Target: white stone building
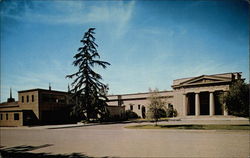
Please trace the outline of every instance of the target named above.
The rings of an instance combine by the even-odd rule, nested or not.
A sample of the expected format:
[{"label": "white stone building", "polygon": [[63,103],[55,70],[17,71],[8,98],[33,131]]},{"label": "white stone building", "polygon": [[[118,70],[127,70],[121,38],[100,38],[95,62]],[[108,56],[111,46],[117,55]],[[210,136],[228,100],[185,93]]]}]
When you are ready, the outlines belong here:
[{"label": "white stone building", "polygon": [[[220,115],[229,115],[225,109],[225,105],[219,102],[219,96],[224,94],[228,91],[231,84],[236,80],[241,78],[241,72],[235,72],[233,73],[228,73],[209,75],[203,75],[196,77],[185,78],[179,79],[174,80],[172,86],[173,90],[167,91],[160,91],[158,95],[167,102],[167,107],[172,106],[177,110],[178,116],[182,117],[189,116],[196,116],[205,115],[209,116]],[[149,91],[145,93],[126,94],[120,95],[112,95],[108,96],[109,100],[108,105],[113,106],[125,106],[125,110],[131,110],[141,117],[145,117],[148,108],[149,102],[148,98],[150,95]]]}]

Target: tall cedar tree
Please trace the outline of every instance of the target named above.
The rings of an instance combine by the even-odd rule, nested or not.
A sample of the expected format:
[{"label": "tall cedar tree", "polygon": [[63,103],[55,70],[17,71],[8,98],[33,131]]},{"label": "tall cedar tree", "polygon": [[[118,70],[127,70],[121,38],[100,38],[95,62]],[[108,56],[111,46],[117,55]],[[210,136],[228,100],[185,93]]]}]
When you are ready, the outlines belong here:
[{"label": "tall cedar tree", "polygon": [[92,69],[96,66],[101,66],[104,70],[110,63],[103,61],[99,60],[100,56],[97,50],[98,45],[95,42],[94,32],[95,28],[90,28],[84,35],[80,42],[84,45],[78,49],[78,53],[74,55],[75,60],[72,64],[76,67],[78,67],[78,71],[76,73],[66,76],[66,78],[75,78],[71,85],[72,87],[71,91],[73,94],[73,98],[75,102],[75,106],[74,106],[71,114],[77,118],[81,120],[86,120],[102,118],[106,115],[106,109],[107,103],[106,105],[107,98],[105,93],[106,85],[99,81],[103,78],[97,73]]}]

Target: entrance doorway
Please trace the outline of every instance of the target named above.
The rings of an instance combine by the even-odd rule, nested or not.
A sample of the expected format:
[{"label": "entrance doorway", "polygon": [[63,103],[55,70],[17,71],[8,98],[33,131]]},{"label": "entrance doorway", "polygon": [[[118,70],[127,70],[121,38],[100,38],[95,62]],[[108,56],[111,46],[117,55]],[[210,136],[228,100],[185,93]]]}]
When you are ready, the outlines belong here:
[{"label": "entrance doorway", "polygon": [[224,110],[223,111],[224,106],[223,108],[222,98],[221,98],[223,94],[223,91],[218,91],[214,92],[214,97],[215,101],[214,99],[215,103],[215,115],[222,115]]},{"label": "entrance doorway", "polygon": [[200,115],[209,115],[209,92],[201,92],[200,95]]},{"label": "entrance doorway", "polygon": [[187,94],[188,100],[187,115],[195,115],[195,93],[189,93]]}]

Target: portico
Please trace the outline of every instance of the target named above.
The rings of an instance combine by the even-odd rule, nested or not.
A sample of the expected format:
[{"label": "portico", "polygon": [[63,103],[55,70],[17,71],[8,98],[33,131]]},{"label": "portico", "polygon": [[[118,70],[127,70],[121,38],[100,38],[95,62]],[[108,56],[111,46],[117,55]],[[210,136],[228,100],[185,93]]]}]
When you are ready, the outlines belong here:
[{"label": "portico", "polygon": [[194,116],[207,115],[211,116],[218,115],[228,115],[226,111],[225,107],[223,103],[222,104],[220,100],[221,95],[225,92],[221,91],[202,91],[200,92],[192,92],[184,93],[183,96],[183,102],[184,116],[189,116],[193,115]]},{"label": "portico", "polygon": [[[208,75],[204,75],[192,78],[187,78],[175,80],[173,85],[174,93],[174,104],[179,109],[177,110],[182,112],[181,116],[195,116],[208,115],[206,116],[222,115],[227,116],[228,114],[225,108],[225,104],[223,101],[222,97],[229,89],[230,84],[237,79],[241,79],[241,73],[228,73],[226,74]],[[178,100],[181,99],[181,101]]]}]

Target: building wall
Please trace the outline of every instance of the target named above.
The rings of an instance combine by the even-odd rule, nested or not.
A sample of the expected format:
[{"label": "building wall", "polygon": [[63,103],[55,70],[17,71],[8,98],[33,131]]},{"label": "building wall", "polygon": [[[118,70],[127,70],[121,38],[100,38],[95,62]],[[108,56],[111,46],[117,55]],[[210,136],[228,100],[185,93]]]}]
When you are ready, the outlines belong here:
[{"label": "building wall", "polygon": [[[63,93],[52,91],[39,91],[39,101],[40,99],[39,106],[39,110],[41,114],[44,111],[56,111],[65,108],[67,105],[67,93]],[[41,115],[40,116],[41,118]]]},{"label": "building wall", "polygon": [[[0,115],[0,126],[22,126],[23,124],[23,115],[21,114],[24,114],[20,111],[12,112],[10,111],[6,112],[2,112],[1,110]],[[18,117],[14,117],[14,115],[18,115]],[[7,114],[8,116],[6,116]],[[8,117],[8,119],[6,118]]]},{"label": "building wall", "polygon": [[[123,107],[124,106],[125,106],[125,110],[131,110],[131,107],[133,107],[132,111],[136,113],[139,117],[142,117],[142,108],[144,105],[145,109],[145,113],[147,113],[150,102],[148,99],[149,98],[151,94],[149,92],[147,93],[141,93],[129,94],[119,95],[113,96],[115,95],[109,96],[108,97],[109,101],[110,100],[108,103],[109,106],[119,106],[119,101]],[[173,91],[161,91],[157,94],[166,102],[166,107],[168,107],[168,104],[173,104]]]},{"label": "building wall", "polygon": [[[0,126],[19,126],[23,125],[23,114],[21,109],[17,102],[13,101],[9,102],[5,102],[0,104]],[[16,117],[13,116],[16,115]]]},{"label": "building wall", "polygon": [[40,91],[39,92],[39,106],[40,116],[40,120],[44,122],[51,123],[57,123],[65,121],[65,122],[69,121],[69,112],[70,112],[68,108],[69,108],[70,104],[68,104],[69,102],[70,97],[68,93],[64,92],[52,91],[46,90],[42,90]]},{"label": "building wall", "polygon": [[178,110],[177,111],[177,116],[183,116],[183,109],[184,111],[183,106],[183,96],[184,90],[182,89],[178,90],[175,90],[173,94],[174,94],[173,97],[173,105],[174,109]]},{"label": "building wall", "polygon": [[[36,90],[34,91],[22,91],[24,92],[20,91],[18,94],[18,104],[20,105],[20,109],[25,110],[32,110],[38,119],[40,118],[39,113],[39,98],[38,91]],[[28,101],[27,99],[28,96]],[[31,98],[34,97],[33,99]]]}]

